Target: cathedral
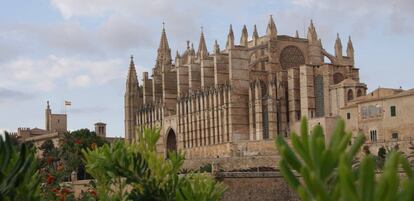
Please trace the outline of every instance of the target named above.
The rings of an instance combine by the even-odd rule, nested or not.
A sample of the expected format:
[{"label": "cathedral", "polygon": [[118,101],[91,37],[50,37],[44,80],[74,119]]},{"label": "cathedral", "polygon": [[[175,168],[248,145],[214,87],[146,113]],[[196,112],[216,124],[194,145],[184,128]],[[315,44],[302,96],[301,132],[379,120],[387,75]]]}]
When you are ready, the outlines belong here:
[{"label": "cathedral", "polygon": [[226,44],[221,48],[216,41],[211,52],[207,48],[203,32],[201,32],[197,50],[187,40],[187,48],[181,52],[177,52],[173,61],[165,30],[163,27],[155,65],[151,73],[143,72],[142,81],[138,81],[132,56],[126,83],[125,102],[125,140],[130,141],[136,139],[136,131],[147,127],[160,128],[162,134],[157,146],[160,152],[179,150],[185,153],[186,158],[219,158],[240,155],[240,150],[250,150],[250,154],[259,154],[269,147],[274,148],[273,140],[278,134],[289,138],[289,133],[298,130],[301,117],[306,116],[311,123],[322,124],[326,130],[332,129],[340,114],[340,109],[356,98],[366,95],[367,86],[359,81],[359,69],[354,66],[354,50],[350,37],[347,42],[346,53],[344,55],[341,39],[337,36],[333,54],[327,52],[324,48],[312,20],[308,28],[306,38],[300,38],[297,32],[294,36],[279,35],[275,22],[270,15],[265,35],[260,35],[254,25],[251,37],[245,25],[241,31],[241,36],[237,44],[231,24],[228,31]]}]

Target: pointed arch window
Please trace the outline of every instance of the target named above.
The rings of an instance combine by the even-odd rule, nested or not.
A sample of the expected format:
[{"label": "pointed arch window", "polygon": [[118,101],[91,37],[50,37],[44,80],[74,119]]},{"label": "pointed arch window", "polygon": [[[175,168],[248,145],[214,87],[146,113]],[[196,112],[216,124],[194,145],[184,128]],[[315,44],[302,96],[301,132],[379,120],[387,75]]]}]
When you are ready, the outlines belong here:
[{"label": "pointed arch window", "polygon": [[261,86],[262,104],[262,119],[263,135],[263,139],[269,139],[269,128],[268,113],[267,96],[267,86],[262,80],[261,82]]},{"label": "pointed arch window", "polygon": [[363,93],[361,89],[358,89],[357,92],[357,97],[363,96]]},{"label": "pointed arch window", "polygon": [[349,89],[347,93],[347,100],[350,101],[354,99],[353,90],[351,89]]},{"label": "pointed arch window", "polygon": [[315,96],[316,115],[316,117],[320,117],[324,116],[324,98],[323,83],[323,79],[322,75],[317,75],[315,78],[314,83],[315,81],[315,92],[314,90]]}]

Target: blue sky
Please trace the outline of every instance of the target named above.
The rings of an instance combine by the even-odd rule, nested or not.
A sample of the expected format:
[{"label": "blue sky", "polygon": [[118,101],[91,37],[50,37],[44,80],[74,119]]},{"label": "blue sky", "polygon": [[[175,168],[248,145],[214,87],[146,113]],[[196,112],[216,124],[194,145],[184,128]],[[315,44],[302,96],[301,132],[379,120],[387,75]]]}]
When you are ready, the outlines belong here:
[{"label": "blue sky", "polygon": [[414,13],[414,0],[347,0],[259,0],[255,1],[243,0],[205,0],[201,1],[187,0],[154,0],[150,1],[136,0],[0,0],[0,131],[5,130],[14,131],[19,127],[44,127],[44,110],[47,100],[50,100],[53,112],[63,112],[63,100],[72,100],[72,107],[67,110],[69,129],[92,128],[95,122],[100,121],[107,123],[109,136],[123,136],[123,100],[125,81],[130,55],[134,54],[139,78],[142,71],[149,71],[153,67],[162,25],[164,20],[172,52],[184,50],[187,39],[197,45],[201,26],[203,26],[208,47],[210,51],[214,40],[218,40],[221,47],[224,47],[229,24],[233,25],[237,42],[240,35],[242,26],[246,24],[251,37],[253,24],[257,24],[259,34],[264,34],[269,14],[274,16],[279,34],[292,35],[298,30],[302,38],[311,18],[315,23],[318,34],[322,39],[324,49],[333,53],[333,44],[338,31],[345,48],[348,35],[351,35],[355,49],[356,65],[360,70],[361,81],[366,83],[370,91],[378,87],[413,88],[414,60]]}]

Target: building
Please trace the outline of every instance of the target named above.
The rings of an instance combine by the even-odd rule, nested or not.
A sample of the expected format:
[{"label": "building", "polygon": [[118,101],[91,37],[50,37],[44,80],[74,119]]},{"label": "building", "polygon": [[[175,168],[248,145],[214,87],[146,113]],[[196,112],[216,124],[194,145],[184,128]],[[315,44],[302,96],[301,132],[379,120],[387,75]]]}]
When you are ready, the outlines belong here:
[{"label": "building", "polygon": [[[45,128],[43,129],[35,127],[36,128],[21,128],[23,127],[18,128],[17,133],[11,133],[14,135],[22,142],[32,142],[35,147],[40,147],[44,141],[48,140],[52,140],[55,145],[59,145],[59,136],[63,135],[67,130],[67,114],[53,114],[48,101],[47,100],[47,105],[45,111]],[[36,154],[36,155],[40,157],[42,153],[39,149]]]},{"label": "building", "polygon": [[53,114],[49,104],[49,101],[47,101],[47,105],[45,111],[45,127],[44,129],[38,128],[18,128],[17,135],[17,137],[26,142],[27,141],[38,141],[34,139],[46,138],[49,139],[49,138],[53,138],[66,132],[67,132],[67,115],[65,114]]},{"label": "building", "polygon": [[[45,129],[37,128],[18,128],[17,133],[10,133],[13,135],[19,140],[23,142],[32,142],[35,147],[40,147],[44,141],[49,140],[53,141],[54,145],[59,146],[59,141],[64,133],[68,132],[67,127],[67,114],[54,114],[51,109],[48,100],[45,111]],[[106,139],[108,142],[112,142],[116,140],[122,140],[122,138],[114,137],[107,137],[106,128],[106,124],[98,121],[95,125],[95,133],[99,136]],[[41,157],[41,153],[38,149],[37,155]]]},{"label": "building", "polygon": [[309,26],[306,38],[299,37],[298,32],[293,36],[279,35],[274,21],[270,15],[265,35],[260,36],[255,25],[250,38],[246,26],[242,28],[240,42],[236,44],[232,27],[230,24],[225,47],[221,49],[216,40],[212,51],[208,52],[203,32],[201,31],[198,48],[194,49],[193,44],[187,41],[187,49],[182,52],[177,52],[173,61],[167,38],[166,31],[163,27],[155,65],[150,76],[148,72],[143,72],[142,84],[138,82],[134,62],[132,56],[126,83],[125,102],[125,139],[129,141],[136,139],[135,128],[154,127],[161,127],[161,137],[158,146],[160,152],[178,149],[184,151],[187,159],[216,158],[249,155],[265,155],[270,152],[275,153],[273,140],[276,135],[288,136],[291,131],[297,130],[301,116],[307,116],[312,124],[324,124],[326,130],[330,130],[340,114],[340,109],[354,99],[365,95],[367,86],[359,81],[359,69],[354,66],[354,50],[350,37],[347,42],[346,55],[343,54],[342,42],[338,34],[335,44],[335,54],[330,54],[323,47],[312,20]]},{"label": "building", "polygon": [[356,99],[341,109],[340,116],[346,121],[346,128],[354,134],[363,133],[366,138],[366,143],[375,155],[380,147],[391,149],[398,145],[399,149],[406,153],[410,152],[409,147],[411,147],[414,139],[414,122],[413,118],[414,110],[414,89],[407,90],[397,89],[379,88],[364,96]]},{"label": "building", "polygon": [[103,138],[106,138],[106,124],[101,122],[97,122],[96,124],[95,122],[95,133],[99,136]]}]

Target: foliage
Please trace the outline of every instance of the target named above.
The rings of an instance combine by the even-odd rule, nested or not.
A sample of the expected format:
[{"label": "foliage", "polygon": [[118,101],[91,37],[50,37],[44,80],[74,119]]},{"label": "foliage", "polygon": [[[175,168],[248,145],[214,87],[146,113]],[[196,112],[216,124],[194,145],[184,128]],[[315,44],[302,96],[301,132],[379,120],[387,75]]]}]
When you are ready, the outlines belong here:
[{"label": "foliage", "polygon": [[[414,192],[410,189],[414,189],[414,174],[407,160],[399,152],[393,152],[389,153],[384,166],[383,172],[379,174],[377,180],[375,171],[376,163],[374,156],[368,154],[363,157],[359,166],[353,169],[353,163],[364,141],[364,136],[360,134],[356,137],[355,141],[351,144],[351,134],[344,131],[345,126],[342,120],[339,121],[329,143],[325,142],[325,138],[322,128],[318,125],[313,128],[312,132],[308,136],[308,124],[305,117],[301,123],[301,132],[300,137],[293,132],[291,139],[291,146],[286,142],[283,137],[278,137],[276,141],[278,150],[282,158],[279,163],[281,171],[286,180],[289,184],[299,195],[303,201],[338,201],[389,201],[394,200],[403,201],[414,200]],[[405,177],[400,177],[398,168],[402,168]],[[301,178],[295,177],[300,174]]]},{"label": "foliage", "polygon": [[80,129],[75,131],[65,133],[62,140],[60,150],[60,157],[64,165],[64,172],[69,175],[74,171],[78,172],[78,170],[83,170],[84,165],[82,159],[83,157],[82,150],[90,148],[93,149],[107,143],[106,140],[95,134],[96,133],[87,129]]},{"label": "foliage", "polygon": [[[45,200],[75,200],[72,187],[69,185],[65,185],[64,181],[68,181],[73,171],[78,174],[82,174],[81,178],[85,178],[82,173],[82,169],[84,172],[84,165],[82,160],[83,156],[81,151],[87,148],[91,148],[93,149],[106,143],[106,141],[87,129],[81,129],[71,132],[65,133],[59,143],[60,146],[55,146],[52,140],[47,140],[38,148],[42,151],[41,168],[41,178],[43,179],[43,183],[41,187],[42,191],[42,198]],[[82,195],[82,199],[84,200],[89,196],[93,196],[93,192],[86,191]]]},{"label": "foliage", "polygon": [[209,176],[195,173],[190,173],[186,175],[179,175],[180,169],[184,162],[184,158],[182,154],[174,152],[169,153],[166,160],[156,150],[156,144],[160,136],[159,130],[153,129],[144,129],[144,131],[138,135],[139,142],[126,143],[122,141],[117,141],[109,145],[105,145],[94,150],[83,151],[84,153],[87,171],[96,179],[96,188],[99,200],[125,200],[172,201],[207,200],[211,201],[218,200],[224,192],[225,187]]},{"label": "foliage", "polygon": [[37,161],[34,155],[34,150],[29,148],[24,144],[16,146],[10,139],[10,138],[7,132],[5,135],[5,141],[0,135],[0,200],[12,201],[17,200],[40,200],[40,192],[38,174],[36,170],[37,168]]},{"label": "foliage", "polygon": [[42,189],[42,200],[74,200],[74,195],[72,190],[69,185],[62,185],[63,182],[68,178],[68,174],[64,172],[63,163],[60,159],[60,151],[54,144],[52,140],[45,140],[39,148],[42,151],[42,155],[40,169],[40,175],[42,179],[41,191]]}]

